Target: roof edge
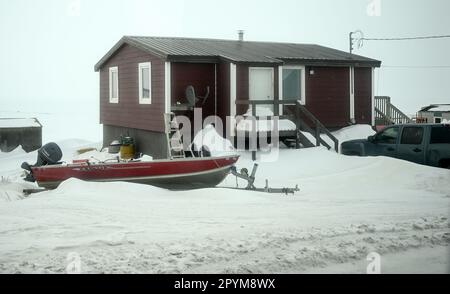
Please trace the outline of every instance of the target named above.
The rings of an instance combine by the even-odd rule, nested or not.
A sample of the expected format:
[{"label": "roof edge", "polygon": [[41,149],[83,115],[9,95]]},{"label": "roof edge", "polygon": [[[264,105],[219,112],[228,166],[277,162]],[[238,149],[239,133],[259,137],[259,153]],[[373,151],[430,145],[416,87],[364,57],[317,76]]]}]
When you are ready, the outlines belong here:
[{"label": "roof edge", "polygon": [[167,57],[163,52],[156,50],[152,49],[152,50],[146,47],[141,45],[140,43],[135,41],[128,36],[123,36],[102,58],[95,64],[94,69],[95,72],[98,72],[107,61],[124,45],[127,44],[143,51],[151,54],[163,59],[166,59]]}]

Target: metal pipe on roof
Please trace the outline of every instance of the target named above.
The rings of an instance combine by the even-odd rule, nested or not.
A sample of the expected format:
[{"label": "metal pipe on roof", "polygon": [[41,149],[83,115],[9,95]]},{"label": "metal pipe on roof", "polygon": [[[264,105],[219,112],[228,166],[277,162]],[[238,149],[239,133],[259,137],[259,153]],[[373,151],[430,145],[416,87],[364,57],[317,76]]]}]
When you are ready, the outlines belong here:
[{"label": "metal pipe on roof", "polygon": [[238,30],[238,40],[240,41],[244,41],[244,30]]}]

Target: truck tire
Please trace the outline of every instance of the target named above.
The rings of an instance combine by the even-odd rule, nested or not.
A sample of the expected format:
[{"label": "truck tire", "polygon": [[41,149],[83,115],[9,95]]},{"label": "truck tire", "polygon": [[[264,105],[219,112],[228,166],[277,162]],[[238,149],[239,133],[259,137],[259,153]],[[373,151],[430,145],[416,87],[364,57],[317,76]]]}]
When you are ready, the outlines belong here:
[{"label": "truck tire", "polygon": [[443,159],[439,161],[439,166],[443,168],[450,169],[450,159]]}]

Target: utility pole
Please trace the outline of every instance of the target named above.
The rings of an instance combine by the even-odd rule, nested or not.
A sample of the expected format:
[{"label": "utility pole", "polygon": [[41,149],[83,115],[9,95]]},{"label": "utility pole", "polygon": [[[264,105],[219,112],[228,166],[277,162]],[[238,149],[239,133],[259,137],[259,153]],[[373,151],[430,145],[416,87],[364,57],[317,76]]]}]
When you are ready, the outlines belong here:
[{"label": "utility pole", "polygon": [[[354,54],[353,53],[355,42],[356,40],[358,43],[358,48],[361,48],[362,46],[362,41],[364,37],[363,32],[360,30],[356,30],[358,31],[350,32],[349,35],[349,50],[350,54]],[[359,36],[355,38],[354,35],[359,35]]]},{"label": "utility pole", "polygon": [[353,39],[354,41],[353,36],[354,32],[350,32],[349,35],[349,51],[351,55],[353,51]]}]

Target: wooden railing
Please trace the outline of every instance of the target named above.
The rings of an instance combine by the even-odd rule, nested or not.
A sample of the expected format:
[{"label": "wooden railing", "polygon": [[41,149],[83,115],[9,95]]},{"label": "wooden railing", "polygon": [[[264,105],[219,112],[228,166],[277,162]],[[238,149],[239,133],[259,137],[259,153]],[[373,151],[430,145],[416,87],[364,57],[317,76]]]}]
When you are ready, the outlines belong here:
[{"label": "wooden railing", "polygon": [[[335,152],[339,152],[339,141],[306,107],[296,100],[236,100],[236,105],[250,105],[252,112],[252,116],[256,118],[256,120],[260,119],[257,115],[257,105],[269,105],[274,107],[274,116],[278,116],[281,119],[291,119],[296,125],[296,148],[300,148],[300,137],[307,138],[301,133],[302,129],[314,135],[316,146],[322,145],[330,149],[334,148]],[[279,116],[279,109],[280,105],[285,106],[292,106],[290,107],[285,107],[285,109],[290,115],[283,115]],[[332,141],[334,146],[330,146],[322,137],[323,134]]]},{"label": "wooden railing", "polygon": [[375,96],[375,125],[384,125],[399,124],[410,123],[413,121],[409,117],[391,103],[390,97],[384,96]]}]

